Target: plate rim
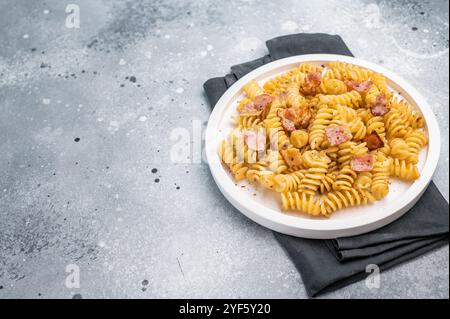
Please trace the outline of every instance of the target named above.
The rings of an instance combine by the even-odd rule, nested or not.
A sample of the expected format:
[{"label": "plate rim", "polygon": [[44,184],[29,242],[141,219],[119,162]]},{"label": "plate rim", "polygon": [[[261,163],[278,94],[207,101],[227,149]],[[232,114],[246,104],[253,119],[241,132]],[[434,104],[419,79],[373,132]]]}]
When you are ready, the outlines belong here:
[{"label": "plate rim", "polygon": [[[212,175],[222,193],[232,205],[249,218],[262,225],[278,232],[304,238],[331,238],[351,236],[368,232],[386,225],[400,217],[409,210],[421,196],[430,182],[438,163],[440,152],[440,132],[437,120],[424,96],[402,77],[391,71],[374,63],[353,57],[331,54],[309,54],[289,57],[277,60],[264,65],[248,73],[231,86],[220,98],[210,115],[205,135],[205,148],[207,161]],[[293,215],[283,214],[281,210],[277,211],[273,209],[239,195],[240,191],[224,169],[217,154],[218,139],[216,130],[221,119],[220,113],[225,111],[229,100],[240,91],[245,83],[260,76],[269,71],[280,68],[289,64],[311,62],[315,61],[339,61],[354,64],[381,73],[398,85],[415,101],[423,116],[427,127],[428,136],[433,136],[433,139],[429,138],[428,153],[421,173],[421,177],[410,186],[405,193],[387,206],[380,214],[369,218],[356,216],[350,220],[328,219],[303,219]]]}]

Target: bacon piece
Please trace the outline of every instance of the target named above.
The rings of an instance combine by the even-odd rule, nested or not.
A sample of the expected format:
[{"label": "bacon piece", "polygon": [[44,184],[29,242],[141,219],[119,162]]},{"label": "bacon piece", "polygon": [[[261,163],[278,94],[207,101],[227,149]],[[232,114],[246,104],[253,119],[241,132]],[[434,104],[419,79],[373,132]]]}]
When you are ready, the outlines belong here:
[{"label": "bacon piece", "polygon": [[318,71],[317,72],[309,73],[307,74],[306,79],[308,82],[312,83],[315,87],[320,86],[322,78],[322,73]]},{"label": "bacon piece", "polygon": [[316,94],[316,88],[320,86],[322,78],[322,73],[317,71],[318,72],[309,73],[306,75],[306,79],[304,83],[301,86],[301,90],[303,94],[308,95],[312,95]]},{"label": "bacon piece", "polygon": [[288,119],[283,117],[281,120],[281,123],[284,129],[290,133],[296,130],[294,122]]},{"label": "bacon piece", "polygon": [[310,121],[312,117],[312,113],[311,110],[305,107],[304,108],[300,108],[298,111],[298,122],[295,123],[298,128],[306,129],[309,125]]},{"label": "bacon piece", "polygon": [[371,113],[375,116],[382,116],[388,113],[390,110],[388,107],[382,104],[375,104],[371,106]]},{"label": "bacon piece", "polygon": [[362,93],[367,92],[372,85],[374,83],[371,81],[367,81],[359,82],[346,80],[345,82],[347,86],[354,90],[359,91],[357,92]]},{"label": "bacon piece", "polygon": [[[295,128],[307,128],[312,117],[312,115],[311,111],[307,108],[287,108],[289,109],[279,110],[278,115],[281,118],[293,122]],[[288,125],[291,126],[290,122]]]},{"label": "bacon piece", "polygon": [[293,108],[288,108],[286,109],[285,109],[282,115],[284,117],[289,120],[290,120],[295,123],[297,121],[298,117],[296,110]]},{"label": "bacon piece", "polygon": [[257,110],[261,110],[263,111],[267,108],[269,107],[272,102],[272,98],[270,95],[266,94],[261,94],[263,95],[256,96],[254,100],[254,104]]},{"label": "bacon piece", "polygon": [[366,136],[364,140],[366,143],[367,148],[371,151],[384,147],[384,143],[383,141],[376,131],[372,131],[371,133]]},{"label": "bacon piece", "polygon": [[245,116],[258,116],[263,112],[260,110],[258,110],[253,102],[248,102],[250,103],[245,104],[240,111],[240,115]]},{"label": "bacon piece", "polygon": [[387,106],[388,103],[384,94],[379,94],[381,95],[378,95],[375,101],[371,106],[371,113],[375,116],[382,116],[390,111],[390,110]]},{"label": "bacon piece", "polygon": [[264,151],[266,147],[266,138],[265,134],[261,132],[247,131],[245,132],[244,133],[244,140],[250,150],[257,151]]},{"label": "bacon piece", "polygon": [[351,159],[350,164],[352,169],[356,172],[367,172],[372,170],[374,165],[374,156],[371,154],[366,154],[359,156],[355,156]]},{"label": "bacon piece", "polygon": [[383,94],[378,95],[376,99],[375,104],[380,104],[387,105],[387,102],[385,94],[381,93]]},{"label": "bacon piece", "polygon": [[328,140],[331,146],[336,146],[348,141],[351,137],[349,133],[344,127],[340,126],[330,126],[325,129],[325,132]]},{"label": "bacon piece", "polygon": [[303,159],[299,149],[295,148],[289,148],[291,149],[281,150],[280,152],[286,163],[289,167],[298,167],[302,165],[303,161]]}]

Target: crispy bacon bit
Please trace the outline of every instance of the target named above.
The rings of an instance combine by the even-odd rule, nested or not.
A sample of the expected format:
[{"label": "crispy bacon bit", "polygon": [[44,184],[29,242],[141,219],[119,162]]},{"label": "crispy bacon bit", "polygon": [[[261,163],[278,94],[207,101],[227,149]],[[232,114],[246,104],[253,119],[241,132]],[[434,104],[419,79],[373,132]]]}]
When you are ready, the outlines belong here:
[{"label": "crispy bacon bit", "polygon": [[291,128],[292,124],[288,122],[292,122],[295,128],[299,129],[303,129],[307,128],[312,117],[311,111],[307,108],[290,108],[284,109],[278,111],[278,115],[282,120],[287,120],[286,123],[289,128],[284,128],[292,133]]},{"label": "crispy bacon bit", "polygon": [[311,110],[305,107],[304,108],[300,108],[298,111],[298,115],[299,119],[297,124],[296,122],[296,126],[299,128],[306,129],[309,125],[310,121],[312,117],[312,113]]},{"label": "crispy bacon bit", "polygon": [[245,132],[244,133],[244,140],[250,150],[257,151],[264,151],[266,147],[266,138],[265,134],[261,132],[247,131]]},{"label": "crispy bacon bit", "polygon": [[390,109],[384,105],[380,104],[375,104],[371,106],[371,113],[375,116],[382,116],[386,114],[390,111]]},{"label": "crispy bacon bit", "polygon": [[281,123],[283,127],[287,132],[292,132],[296,130],[294,122],[284,117],[281,118]]},{"label": "crispy bacon bit", "polygon": [[319,86],[321,83],[322,77],[322,73],[318,71],[317,72],[309,73],[308,73],[306,77],[307,81],[311,83],[315,86]]},{"label": "crispy bacon bit", "polygon": [[270,95],[266,94],[261,94],[263,95],[256,96],[254,100],[254,102],[256,109],[261,110],[265,110],[272,102],[272,98]]},{"label": "crispy bacon bit", "polygon": [[384,94],[379,94],[381,95],[377,96],[376,100],[371,106],[371,113],[375,116],[382,116],[389,112],[390,110],[387,106],[387,102],[386,98]]},{"label": "crispy bacon bit", "polygon": [[387,105],[387,102],[385,94],[381,93],[383,94],[378,95],[375,102],[376,104],[380,104]]},{"label": "crispy bacon bit", "polygon": [[367,148],[371,151],[384,147],[384,143],[383,141],[376,131],[372,131],[371,133],[366,136],[364,140],[366,143]]},{"label": "crispy bacon bit", "polygon": [[293,108],[287,108],[282,116],[289,120],[293,121],[295,123],[297,120],[298,116],[296,110]]},{"label": "crispy bacon bit", "polygon": [[328,140],[331,146],[336,146],[348,141],[351,137],[349,133],[344,127],[340,126],[330,126],[325,129],[325,132]]},{"label": "crispy bacon bit", "polygon": [[319,87],[321,83],[322,77],[322,73],[317,71],[318,72],[309,73],[306,75],[306,79],[304,83],[301,86],[301,92],[306,95],[314,95],[316,92],[317,87]]},{"label": "crispy bacon bit", "polygon": [[372,170],[374,165],[374,156],[371,154],[366,154],[359,156],[355,156],[351,159],[350,164],[352,169],[356,172],[367,172]]},{"label": "crispy bacon bit", "polygon": [[362,93],[367,92],[372,85],[374,83],[371,81],[367,81],[359,82],[346,80],[345,82],[347,86],[354,90],[359,91],[357,92]]},{"label": "crispy bacon bit", "polygon": [[280,152],[284,159],[286,163],[289,167],[297,167],[302,165],[303,161],[302,156],[298,148],[290,148],[290,149],[282,150]]},{"label": "crispy bacon bit", "polygon": [[252,102],[245,104],[240,111],[240,115],[245,116],[258,116],[263,112],[260,110],[258,110],[253,102]]}]

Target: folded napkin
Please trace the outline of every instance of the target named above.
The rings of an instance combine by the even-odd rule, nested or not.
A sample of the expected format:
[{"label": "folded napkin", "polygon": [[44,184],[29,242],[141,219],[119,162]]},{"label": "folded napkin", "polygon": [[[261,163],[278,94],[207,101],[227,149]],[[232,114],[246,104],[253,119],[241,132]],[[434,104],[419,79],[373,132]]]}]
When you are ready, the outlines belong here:
[{"label": "folded napkin", "polygon": [[[308,294],[313,297],[339,288],[367,277],[366,267],[371,264],[377,265],[381,271],[425,253],[438,247],[448,244],[449,236],[449,205],[432,181],[424,194],[414,207],[399,219],[384,227],[366,234],[331,240],[315,240],[298,238],[274,232],[275,237],[285,250],[299,271],[301,275]],[[231,67],[231,73],[223,77],[212,78],[205,82],[204,87],[208,99],[212,108],[227,89],[240,78],[255,68],[278,59],[294,55],[318,53],[339,54],[353,56],[348,48],[340,37],[336,35],[318,34],[293,34],[272,39],[266,42],[270,54],[259,59]]]}]

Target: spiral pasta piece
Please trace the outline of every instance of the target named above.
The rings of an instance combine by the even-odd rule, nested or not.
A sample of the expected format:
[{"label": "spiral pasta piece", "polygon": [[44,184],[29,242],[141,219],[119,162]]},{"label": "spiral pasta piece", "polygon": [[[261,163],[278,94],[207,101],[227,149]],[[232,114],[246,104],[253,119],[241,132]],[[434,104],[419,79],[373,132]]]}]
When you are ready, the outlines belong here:
[{"label": "spiral pasta piece", "polygon": [[335,182],[336,176],[336,174],[334,173],[327,173],[321,181],[320,180],[319,190],[321,194],[324,194],[329,192],[332,191],[334,182]]},{"label": "spiral pasta piece", "polygon": [[408,126],[409,125],[405,124],[405,120],[404,116],[400,113],[400,111],[395,109],[391,109],[388,113],[384,115],[384,119],[385,127],[387,132],[388,138],[404,137],[408,132]]},{"label": "spiral pasta piece", "polygon": [[376,160],[372,172],[372,183],[370,191],[377,200],[381,199],[387,195],[389,191],[389,177],[390,173],[389,169],[390,165],[388,158],[381,152],[377,152]]},{"label": "spiral pasta piece", "polygon": [[284,97],[285,96],[280,95],[275,97],[271,105],[268,113],[266,119],[267,120],[268,120],[279,117],[278,116],[278,111],[287,107],[286,101]]},{"label": "spiral pasta piece", "polygon": [[318,189],[320,185],[322,180],[328,172],[328,164],[330,161],[324,152],[320,152],[313,150],[304,153],[303,156],[304,163],[308,168],[303,179],[302,178],[301,183],[298,188],[298,191],[313,195]]},{"label": "spiral pasta piece", "polygon": [[390,156],[391,156],[397,159],[404,160],[409,159],[411,156],[407,142],[403,139],[399,138],[394,138],[389,142],[391,149]]},{"label": "spiral pasta piece", "polygon": [[234,177],[236,181],[240,181],[246,177],[246,173],[248,170],[248,166],[244,162],[239,160],[234,156],[234,152],[233,147],[226,142],[227,141],[222,141],[219,147],[219,155],[223,163],[227,166]]},{"label": "spiral pasta piece", "polygon": [[335,105],[330,105],[329,107],[336,110],[337,112],[337,119],[343,123],[349,123],[353,121],[358,118],[356,110],[352,108],[348,107],[344,105],[337,104]]},{"label": "spiral pasta piece", "polygon": [[329,69],[333,70],[333,74],[337,79],[344,80],[349,80],[361,82],[365,81],[370,79],[373,74],[373,71],[354,65],[343,62],[329,62]]},{"label": "spiral pasta piece", "polygon": [[303,130],[295,130],[295,131],[291,133],[290,140],[290,142],[293,146],[297,148],[301,148],[307,145],[308,144],[309,136],[307,131]]},{"label": "spiral pasta piece", "polygon": [[371,105],[375,104],[378,97],[381,93],[377,86],[376,85],[372,85],[364,95],[364,102],[366,107],[370,107]]},{"label": "spiral pasta piece", "polygon": [[361,118],[358,117],[348,124],[348,127],[353,137],[353,141],[358,141],[362,140],[366,137],[367,133],[367,128]]},{"label": "spiral pasta piece", "polygon": [[389,165],[391,175],[408,181],[412,181],[418,179],[420,176],[417,166],[411,163],[407,163],[405,160],[401,160],[396,158],[395,159],[391,158],[390,161],[390,167]]},{"label": "spiral pasta piece", "polygon": [[359,143],[351,141],[350,141],[343,143],[338,146],[339,149],[337,153],[338,157],[337,161],[341,169],[345,166],[349,166],[350,165],[350,161],[353,156],[360,156],[365,155],[368,151],[367,146],[366,148],[366,143]]},{"label": "spiral pasta piece", "polygon": [[305,99],[300,93],[300,88],[299,84],[294,82],[294,83],[289,84],[286,90],[286,99],[288,106],[296,108],[298,108],[304,103]]},{"label": "spiral pasta piece", "polygon": [[298,66],[298,71],[303,73],[307,73],[322,72],[323,68],[322,67],[315,64],[307,63],[303,63]]},{"label": "spiral pasta piece", "polygon": [[387,100],[390,100],[392,96],[392,94],[390,90],[388,89],[387,82],[385,76],[379,73],[373,73],[370,78],[370,79],[377,88],[378,88],[379,92],[385,96]]},{"label": "spiral pasta piece", "polygon": [[337,173],[339,170],[339,165],[337,161],[333,160],[332,160],[328,166],[328,171],[329,175],[331,173]]},{"label": "spiral pasta piece", "polygon": [[363,104],[363,100],[360,93],[354,90],[352,90],[352,91],[341,94],[335,95],[320,95],[319,98],[321,103],[330,105],[333,104],[338,104],[345,105],[349,107],[356,108],[354,109],[361,107]]},{"label": "spiral pasta piece", "polygon": [[281,197],[282,205],[283,210],[289,210],[300,211],[309,215],[316,216],[322,215],[326,216],[327,214],[326,208],[320,198],[310,195],[304,193],[294,192],[287,192],[285,193],[281,193]]},{"label": "spiral pasta piece", "polygon": [[386,138],[386,129],[384,124],[383,117],[379,116],[372,116],[367,122],[367,131],[368,133],[375,132],[379,135],[382,140],[385,146],[379,149],[377,149],[387,155],[389,155],[390,151],[390,147],[388,142]]},{"label": "spiral pasta piece", "polygon": [[347,165],[342,168],[339,171],[333,184],[333,189],[335,190],[339,190],[352,189],[354,183],[357,177],[357,173],[351,169],[350,165]]},{"label": "spiral pasta piece", "polygon": [[291,75],[289,74],[283,74],[267,81],[263,86],[264,91],[268,94],[269,94],[273,97],[277,97],[280,94],[285,91],[290,82]]},{"label": "spiral pasta piece", "polygon": [[232,118],[233,123],[234,121],[235,126],[241,129],[257,128],[258,126],[262,125],[262,121],[259,116],[236,116]]},{"label": "spiral pasta piece", "polygon": [[385,128],[383,118],[380,116],[373,116],[368,120],[367,125],[367,131],[369,132],[371,132],[375,131],[381,137],[385,137]]},{"label": "spiral pasta piece", "polygon": [[283,128],[280,117],[276,117],[274,118],[264,120],[264,125],[267,133],[269,137],[270,144],[272,149],[279,150],[286,149],[291,146],[289,138]]},{"label": "spiral pasta piece", "polygon": [[252,101],[252,100],[246,97],[244,97],[244,98],[240,100],[237,107],[237,111],[240,112],[241,112],[242,108],[249,103],[253,102]]},{"label": "spiral pasta piece", "polygon": [[424,132],[419,130],[414,130],[413,132],[406,137],[405,136],[405,140],[408,146],[410,154],[408,161],[415,164],[418,163],[418,158],[420,150],[428,143],[428,140]]},{"label": "spiral pasta piece", "polygon": [[274,151],[272,149],[267,157],[269,164],[269,169],[276,174],[280,174],[285,172],[289,169],[286,163],[281,154],[277,151]]},{"label": "spiral pasta piece", "polygon": [[267,116],[263,123],[267,134],[269,138],[270,146],[271,149],[278,150],[285,149],[291,146],[289,138],[283,128],[280,117],[278,115],[278,111],[287,107],[286,101],[283,97],[277,96],[273,101]]},{"label": "spiral pasta piece", "polygon": [[367,124],[367,123],[372,116],[370,109],[366,108],[360,108],[356,110],[357,115],[363,122],[363,123]]},{"label": "spiral pasta piece", "polygon": [[309,142],[312,149],[318,149],[325,140],[325,129],[331,122],[334,117],[335,117],[336,111],[323,105],[318,111],[315,118],[310,126],[309,131]]},{"label": "spiral pasta piece", "polygon": [[274,190],[278,192],[281,192],[296,191],[301,182],[301,181],[305,176],[305,171],[303,170],[297,170],[297,171],[287,174],[279,174],[275,176],[275,185]]},{"label": "spiral pasta piece", "polygon": [[421,128],[425,127],[424,126],[424,120],[421,114],[417,111],[412,109],[408,103],[404,100],[396,97],[392,97],[390,105],[392,110],[396,110],[401,114],[402,114],[404,121],[414,129]]},{"label": "spiral pasta piece", "polygon": [[372,173],[370,172],[361,172],[359,173],[358,173],[354,184],[354,188],[361,189],[370,190],[372,182]]},{"label": "spiral pasta piece", "polygon": [[363,189],[349,189],[347,190],[341,190],[328,193],[324,200],[325,209],[328,215],[336,211],[336,210],[359,205],[365,205],[371,203],[373,203],[376,199],[370,192]]},{"label": "spiral pasta piece", "polygon": [[250,80],[243,88],[243,89],[246,95],[252,100],[257,96],[264,94],[264,91],[262,87],[254,80]]},{"label": "spiral pasta piece", "polygon": [[249,168],[246,173],[246,179],[253,183],[260,183],[261,177],[264,174],[268,172],[268,163],[263,161],[262,161],[249,165]]},{"label": "spiral pasta piece", "polygon": [[337,95],[342,94],[347,92],[347,85],[342,81],[338,79],[329,79],[325,78],[321,83],[319,87],[318,88],[318,93],[332,95]]},{"label": "spiral pasta piece", "polygon": [[247,145],[244,140],[244,131],[240,129],[234,129],[229,135],[228,140],[228,144],[233,148],[236,159],[241,162],[248,163],[256,163],[259,155],[258,151],[249,149]]},{"label": "spiral pasta piece", "polygon": [[273,190],[275,186],[275,178],[276,174],[269,172],[265,172],[261,174],[260,177],[259,183],[264,187],[268,189]]}]

